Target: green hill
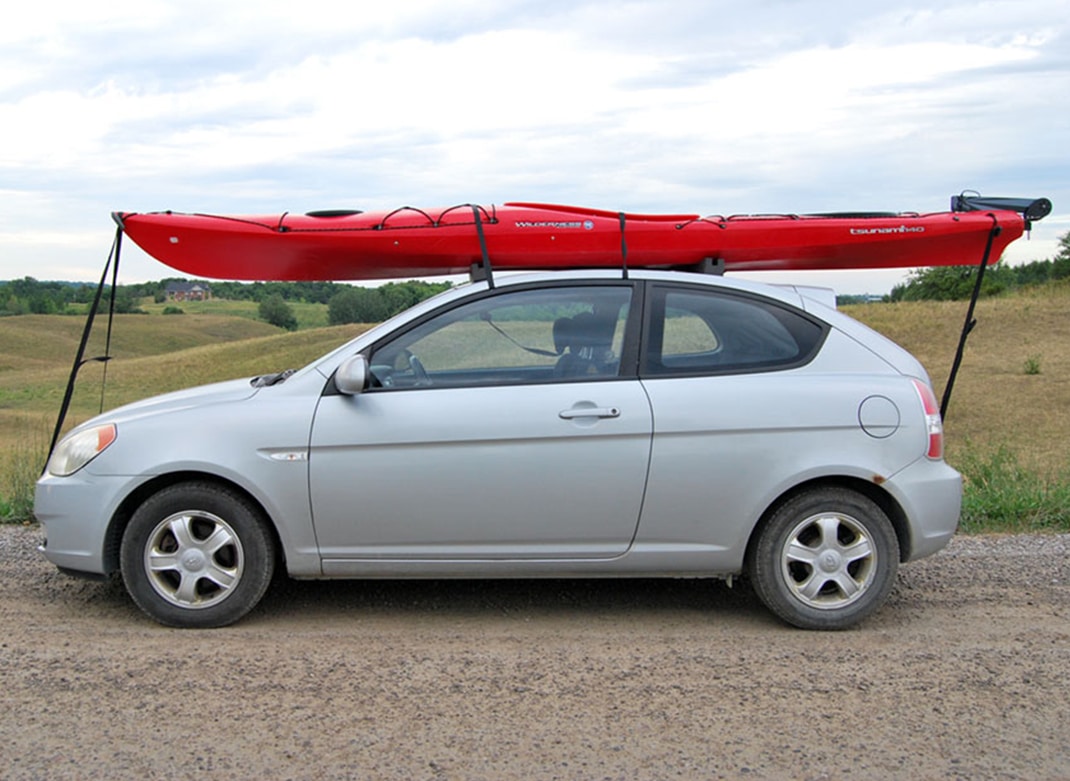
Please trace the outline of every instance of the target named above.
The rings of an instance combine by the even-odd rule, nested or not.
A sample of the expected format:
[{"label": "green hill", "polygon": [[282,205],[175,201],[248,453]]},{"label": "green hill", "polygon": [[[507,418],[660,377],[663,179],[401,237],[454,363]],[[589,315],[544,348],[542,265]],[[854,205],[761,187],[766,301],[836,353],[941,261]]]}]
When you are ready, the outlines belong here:
[{"label": "green hill", "polygon": [[[1007,296],[980,300],[974,315],[978,323],[969,338],[945,422],[948,460],[955,465],[967,446],[989,451],[1004,447],[1015,453],[1026,467],[1050,478],[1064,478],[1070,465],[1070,335],[1070,283],[1060,282],[1027,289]],[[902,302],[845,306],[843,311],[895,340],[921,360],[929,372],[939,398],[943,392],[967,310],[967,302]]]},{"label": "green hill", "polygon": [[[158,317],[139,315],[117,315],[113,326],[112,351],[116,356],[132,357],[175,352],[209,343],[236,341],[277,334],[280,330],[264,322],[224,315],[193,315]],[[82,334],[85,318],[76,316],[25,315],[0,318],[0,372],[19,371],[30,368],[60,365],[65,361],[69,365],[74,356]],[[95,355],[103,353],[106,325],[102,317],[96,322],[87,354]]]}]

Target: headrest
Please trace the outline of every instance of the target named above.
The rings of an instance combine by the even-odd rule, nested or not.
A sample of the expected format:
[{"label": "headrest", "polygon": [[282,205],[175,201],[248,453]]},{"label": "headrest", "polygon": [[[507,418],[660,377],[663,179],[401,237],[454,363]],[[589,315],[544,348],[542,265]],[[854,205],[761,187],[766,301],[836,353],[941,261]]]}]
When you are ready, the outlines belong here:
[{"label": "headrest", "polygon": [[563,354],[569,347],[574,353],[586,347],[608,347],[612,339],[614,321],[601,318],[590,312],[584,312],[569,318],[560,318],[553,323],[553,337],[555,349],[558,354]]}]

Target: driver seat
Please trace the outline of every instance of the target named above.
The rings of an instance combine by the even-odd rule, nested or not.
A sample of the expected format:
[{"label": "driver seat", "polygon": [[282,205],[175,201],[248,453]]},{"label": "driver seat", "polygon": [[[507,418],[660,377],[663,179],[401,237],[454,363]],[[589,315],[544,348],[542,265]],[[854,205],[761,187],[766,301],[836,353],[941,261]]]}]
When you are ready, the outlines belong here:
[{"label": "driver seat", "polygon": [[610,349],[614,322],[597,317],[594,313],[584,312],[569,318],[560,318],[553,323],[553,339],[556,352],[561,356],[555,365],[554,376],[565,378],[592,376],[605,376],[613,372],[615,363]]}]

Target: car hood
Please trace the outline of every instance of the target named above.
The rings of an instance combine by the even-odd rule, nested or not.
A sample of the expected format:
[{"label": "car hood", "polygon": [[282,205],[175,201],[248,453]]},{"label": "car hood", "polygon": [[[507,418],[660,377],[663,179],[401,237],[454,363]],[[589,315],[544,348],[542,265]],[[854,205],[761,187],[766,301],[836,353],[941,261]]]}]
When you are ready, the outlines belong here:
[{"label": "car hood", "polygon": [[116,408],[105,413],[84,425],[93,425],[105,422],[121,422],[191,407],[201,407],[211,404],[234,402],[248,399],[257,393],[259,388],[253,387],[249,378],[245,378],[195,387],[152,397]]}]

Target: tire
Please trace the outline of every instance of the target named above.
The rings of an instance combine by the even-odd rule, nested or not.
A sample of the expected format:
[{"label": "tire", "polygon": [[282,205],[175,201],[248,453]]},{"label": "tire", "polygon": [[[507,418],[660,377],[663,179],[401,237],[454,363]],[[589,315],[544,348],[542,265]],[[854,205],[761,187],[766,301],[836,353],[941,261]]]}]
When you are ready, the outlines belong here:
[{"label": "tire", "polygon": [[260,513],[247,499],[227,488],[207,482],[194,482],[171,485],[148,498],[134,513],[123,534],[119,562],[124,584],[133,601],[147,614],[163,625],[187,628],[207,628],[224,626],[239,620],[257,605],[270,583],[274,571],[275,544]]},{"label": "tire", "polygon": [[897,536],[889,519],[871,499],[845,488],[826,487],[807,491],[790,499],[776,509],[759,531],[748,552],[747,570],[759,598],[775,614],[788,623],[804,629],[841,630],[855,625],[873,613],[884,603],[894,584],[900,556]]}]

